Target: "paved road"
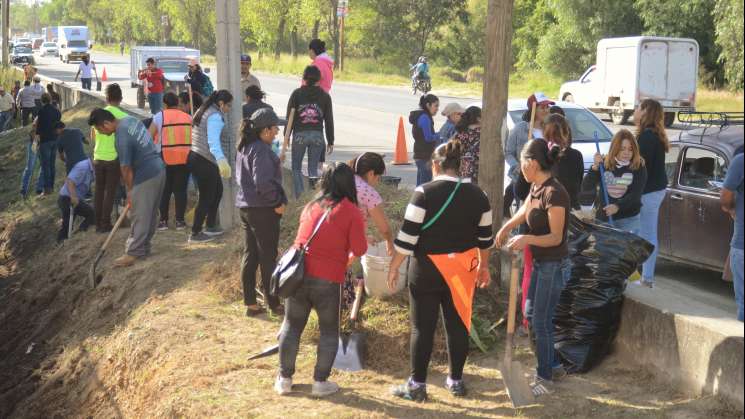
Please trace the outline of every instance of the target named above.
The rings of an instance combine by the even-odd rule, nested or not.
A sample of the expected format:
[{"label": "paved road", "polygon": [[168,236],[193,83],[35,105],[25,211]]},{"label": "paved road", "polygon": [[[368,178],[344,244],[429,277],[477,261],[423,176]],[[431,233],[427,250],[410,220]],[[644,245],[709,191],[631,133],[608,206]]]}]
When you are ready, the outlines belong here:
[{"label": "paved road", "polygon": [[[362,151],[383,153],[392,158],[399,117],[403,116],[407,132],[409,151],[413,146],[413,141],[408,133],[408,113],[417,106],[417,98],[404,88],[376,87],[336,82],[332,91],[336,126],[336,150],[329,160],[348,161]],[[735,306],[732,297],[732,285],[721,281],[718,273],[702,270],[692,269],[664,261],[660,266],[659,286],[661,290],[684,294],[703,303],[722,308],[734,314]],[[136,92],[130,85],[128,57],[93,52],[93,58],[101,72],[106,68],[109,83],[117,82],[124,88],[125,103],[136,106]],[[290,94],[300,83],[299,78],[263,74],[259,71],[258,75],[268,96],[267,101],[282,115]],[[71,83],[77,70],[77,64],[64,64],[55,58],[37,58],[39,71],[46,76]],[[389,174],[402,177],[404,184],[413,185],[415,181],[416,171],[414,166],[389,166]],[[440,96],[443,102],[455,100],[465,105],[481,100],[477,98],[459,98]],[[681,131],[674,129],[668,131],[671,137],[676,136]],[[622,128],[608,123],[613,132]],[[444,119],[439,116],[435,125],[440,126]]]}]

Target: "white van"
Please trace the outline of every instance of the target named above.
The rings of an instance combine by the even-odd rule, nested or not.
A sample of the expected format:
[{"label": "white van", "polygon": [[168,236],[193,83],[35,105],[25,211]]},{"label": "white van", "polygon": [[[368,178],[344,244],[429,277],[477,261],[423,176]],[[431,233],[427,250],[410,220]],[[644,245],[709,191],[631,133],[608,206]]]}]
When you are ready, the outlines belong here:
[{"label": "white van", "polygon": [[88,54],[89,50],[88,29],[86,26],[60,26],[58,29],[58,37],[59,55],[62,62],[67,63],[73,61],[81,61],[84,56]]},{"label": "white van", "polygon": [[626,123],[633,113],[634,109],[645,99],[654,99],[660,102],[665,109],[665,122],[667,126],[672,126],[677,111],[695,111],[699,58],[699,46],[696,40],[690,39],[642,36],[623,38],[603,39],[598,43],[596,64],[588,69],[579,80],[565,83],[561,86],[559,98],[564,101],[577,103],[595,112],[609,114],[615,124],[621,125]]}]

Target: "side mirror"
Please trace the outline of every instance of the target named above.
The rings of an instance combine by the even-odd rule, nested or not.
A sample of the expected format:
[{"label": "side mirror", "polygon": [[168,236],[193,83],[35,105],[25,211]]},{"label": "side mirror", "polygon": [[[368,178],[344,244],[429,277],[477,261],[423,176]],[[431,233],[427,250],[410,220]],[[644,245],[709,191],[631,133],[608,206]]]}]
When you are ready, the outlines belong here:
[{"label": "side mirror", "polygon": [[204,73],[209,74],[211,71],[211,69],[209,68],[205,68],[204,71]]}]

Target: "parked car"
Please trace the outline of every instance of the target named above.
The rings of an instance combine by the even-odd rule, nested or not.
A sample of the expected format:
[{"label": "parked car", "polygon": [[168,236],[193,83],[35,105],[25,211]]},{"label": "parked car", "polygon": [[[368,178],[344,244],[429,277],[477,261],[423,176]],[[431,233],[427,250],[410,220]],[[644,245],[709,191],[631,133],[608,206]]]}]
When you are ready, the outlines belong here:
[{"label": "parked car", "polygon": [[20,46],[27,47],[31,49],[33,45],[31,40],[26,38],[18,38],[13,44],[14,47],[18,47]]},{"label": "parked car", "polygon": [[35,64],[35,62],[32,49],[30,47],[22,46],[16,46],[11,53],[9,59],[12,64]]},{"label": "parked car", "polygon": [[642,101],[649,98],[659,101],[665,109],[665,122],[668,127],[674,123],[677,111],[695,111],[699,56],[699,44],[693,39],[642,36],[635,37],[604,39],[598,43],[596,65],[590,67],[579,80],[565,83],[560,88],[559,99],[566,101],[575,102],[595,112],[609,114],[616,125],[625,124]]},{"label": "parked car", "polygon": [[52,56],[57,57],[59,53],[59,50],[57,44],[53,42],[44,42],[41,47],[40,52],[41,56]]},{"label": "parked car", "polygon": [[[146,96],[143,81],[138,79],[138,74],[140,70],[145,68],[147,59],[151,58],[155,59],[157,66],[163,70],[165,82],[165,90],[179,93],[186,90],[186,85],[184,78],[188,72],[188,65],[191,60],[199,60],[200,54],[199,50],[181,47],[137,46],[131,48],[130,53],[131,57],[130,62],[130,77],[131,87],[137,89],[137,103],[139,108],[144,109],[146,101]],[[205,68],[205,72],[210,71]]]},{"label": "parked car", "polygon": [[659,220],[659,249],[661,257],[686,264],[720,271],[724,270],[730,247],[730,240],[734,229],[732,219],[722,211],[719,196],[729,166],[736,152],[741,152],[744,144],[743,113],[705,113],[683,112],[677,119],[695,128],[681,132],[678,138],[671,142],[671,149],[666,158],[666,165],[669,182],[666,197],[661,208]]}]

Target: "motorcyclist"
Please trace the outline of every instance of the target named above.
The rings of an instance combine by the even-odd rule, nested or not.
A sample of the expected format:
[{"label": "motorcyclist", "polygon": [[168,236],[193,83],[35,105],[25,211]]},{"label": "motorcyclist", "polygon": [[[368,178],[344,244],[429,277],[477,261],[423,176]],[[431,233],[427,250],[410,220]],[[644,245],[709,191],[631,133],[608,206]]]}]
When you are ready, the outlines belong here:
[{"label": "motorcyclist", "polygon": [[430,80],[429,71],[429,67],[426,56],[421,56],[418,60],[417,64],[411,67],[410,72],[412,72],[412,86],[416,91],[418,84],[418,82],[424,80]]}]

